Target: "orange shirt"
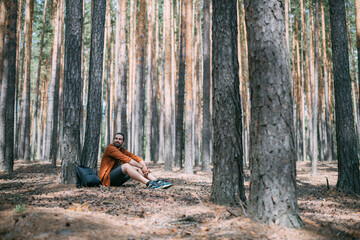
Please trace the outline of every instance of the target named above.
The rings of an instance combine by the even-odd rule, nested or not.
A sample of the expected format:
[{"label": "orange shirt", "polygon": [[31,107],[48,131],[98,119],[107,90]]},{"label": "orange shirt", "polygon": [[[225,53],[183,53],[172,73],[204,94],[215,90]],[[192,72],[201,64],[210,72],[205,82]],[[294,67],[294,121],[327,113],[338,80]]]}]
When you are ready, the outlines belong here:
[{"label": "orange shirt", "polygon": [[108,186],[110,186],[110,172],[118,166],[119,162],[122,164],[127,163],[129,163],[131,159],[135,160],[135,161],[139,162],[143,161],[143,159],[126,150],[126,149],[122,147],[121,146],[119,150],[113,143],[106,148],[102,157],[100,169],[99,177],[103,185]]}]

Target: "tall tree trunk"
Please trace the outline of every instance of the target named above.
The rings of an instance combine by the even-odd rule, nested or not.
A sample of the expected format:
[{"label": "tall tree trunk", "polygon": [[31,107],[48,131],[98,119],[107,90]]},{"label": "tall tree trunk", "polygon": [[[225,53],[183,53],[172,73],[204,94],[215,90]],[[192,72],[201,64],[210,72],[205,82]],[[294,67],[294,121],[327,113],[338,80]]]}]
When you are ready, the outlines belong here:
[{"label": "tall tree trunk", "polygon": [[15,0],[5,2],[5,22],[6,24],[4,30],[4,54],[3,69],[0,102],[0,170],[7,172],[12,172],[14,163],[14,115],[15,93],[16,67],[16,39],[17,35],[16,31],[17,21],[17,1]]},{"label": "tall tree trunk", "polygon": [[324,146],[324,160],[327,161],[331,161],[333,160],[332,151],[333,146],[331,145],[332,141],[331,140],[333,136],[332,132],[332,128],[330,126],[330,117],[329,100],[330,102],[329,93],[329,82],[330,80],[328,76],[327,52],[326,39],[325,31],[326,27],[325,24],[325,20],[324,1],[321,1],[321,13],[322,19],[321,17],[322,27],[322,44],[323,52],[324,80],[325,102],[325,124],[324,129],[325,127]]},{"label": "tall tree trunk", "polygon": [[45,139],[44,160],[49,161],[56,161],[56,149],[57,145],[56,142],[57,136],[57,132],[59,97],[60,66],[60,62],[61,56],[60,57],[61,41],[62,17],[62,10],[63,0],[59,0],[57,3],[57,11],[56,16],[54,20],[54,28],[55,26],[54,35],[54,40],[52,57],[51,66],[51,76],[49,86],[48,96],[47,111],[45,134]]},{"label": "tall tree trunk", "polygon": [[271,0],[266,2],[245,0],[249,51],[249,74],[251,89],[251,138],[250,153],[251,171],[249,205],[249,211],[252,218],[268,224],[277,224],[289,227],[301,227],[303,224],[298,213],[296,190],[296,155],[293,141],[294,131],[292,121],[292,105],[290,79],[289,55],[285,38],[284,8],[279,1]]},{"label": "tall tree trunk", "polygon": [[176,139],[175,160],[175,165],[182,168],[182,163],[183,153],[182,155],[183,147],[183,135],[184,123],[183,125],[184,117],[184,102],[185,80],[185,74],[186,48],[185,44],[186,32],[186,1],[182,0],[181,3],[181,8],[180,10],[181,14],[180,18],[181,20],[180,27],[179,52],[180,50],[179,61],[179,69],[178,80],[176,106],[176,129],[175,131]]},{"label": "tall tree trunk", "polygon": [[82,149],[81,160],[81,165],[90,167],[96,171],[97,167],[98,154],[99,150],[99,145],[102,115],[102,88],[103,66],[104,38],[105,15],[106,9],[106,0],[92,0],[91,39],[90,62],[89,74],[88,97],[87,109],[86,126],[84,146]]},{"label": "tall tree trunk", "polygon": [[171,102],[172,104],[171,97],[172,99],[171,92],[171,87],[172,83],[171,74],[171,27],[171,0],[165,0],[164,3],[164,37],[165,64],[164,75],[164,103],[165,101],[164,110],[164,143],[165,171],[172,171],[172,156],[173,156],[172,152],[173,148],[172,128],[173,128],[172,121],[172,111]]},{"label": "tall tree trunk", "polygon": [[[357,51],[358,75],[358,86],[360,87],[360,70],[359,72],[360,66],[360,0],[355,0],[355,14],[356,32],[356,43]],[[360,95],[357,104],[360,110]],[[360,89],[358,90],[360,93]]]},{"label": "tall tree trunk", "polygon": [[40,92],[41,71],[44,42],[45,26],[46,22],[46,18],[47,0],[45,0],[44,3],[43,13],[42,26],[42,31],[41,35],[40,46],[39,59],[37,72],[36,89],[36,93],[34,107],[35,108],[33,118],[33,126],[32,128],[34,132],[32,136],[31,147],[31,159],[35,159],[35,155],[36,153],[39,160],[39,156],[40,152],[35,152],[36,140],[36,134],[34,133],[40,134],[39,131],[36,131],[36,128],[38,116],[39,101],[39,97],[41,97]]},{"label": "tall tree trunk", "polygon": [[[311,151],[312,155],[312,173],[317,174],[318,157],[319,153],[318,148],[319,150],[318,143],[318,105],[319,101],[318,96],[319,96],[318,77],[318,57],[319,53],[318,48],[318,11],[318,0],[314,0],[316,1],[315,15],[313,19],[314,22],[313,25],[314,38],[312,52],[313,50],[313,75],[312,82],[313,80],[312,89],[312,106],[311,104],[312,110],[312,140],[314,141],[312,145],[313,150]],[[313,11],[311,7],[309,11]]]},{"label": "tall tree trunk", "polygon": [[83,0],[66,0],[65,36],[65,59],[64,74],[64,103],[63,107],[64,111],[63,122],[63,136],[61,161],[61,169],[60,182],[67,184],[74,184],[76,179],[76,174],[75,170],[76,166],[80,164],[80,156],[81,152],[80,143],[80,118],[82,105],[80,91],[81,93],[81,42],[83,18],[82,15]]},{"label": "tall tree trunk", "polygon": [[6,13],[5,4],[3,0],[1,3],[0,1],[0,95],[1,93],[2,74],[3,70],[4,50],[4,43],[5,25],[5,17]]},{"label": "tall tree trunk", "polygon": [[218,1],[212,0],[213,12],[213,23],[212,27],[213,51],[212,59],[213,65],[212,77],[213,81],[213,114],[214,140],[213,147],[214,151],[213,162],[214,166],[213,171],[213,180],[211,194],[211,199],[214,203],[228,205],[240,205],[239,200],[246,202],[243,175],[242,127],[242,121],[241,102],[239,88],[239,72],[237,56],[237,15],[236,0]]},{"label": "tall tree trunk", "polygon": [[112,128],[113,130],[112,126],[111,115],[112,117],[111,105],[113,105],[111,90],[112,72],[112,67],[111,69],[112,63],[112,49],[113,36],[111,20],[111,1],[107,1],[106,6],[106,50],[107,54],[106,65],[107,72],[106,81],[106,109],[105,136],[105,147],[109,145],[111,142]]},{"label": "tall tree trunk", "polygon": [[26,2],[25,19],[24,36],[25,34],[25,75],[24,88],[23,111],[21,128],[20,137],[20,142],[19,157],[26,160],[30,160],[30,131],[31,127],[30,110],[30,101],[31,83],[30,85],[31,77],[31,56],[32,34],[33,17],[34,9],[34,0],[30,0]]},{"label": "tall tree trunk", "polygon": [[192,15],[193,0],[183,0],[186,1],[186,15],[185,19],[186,23],[185,22],[186,28],[186,44],[185,42],[186,51],[185,88],[185,159],[184,172],[188,174],[192,174],[193,172],[194,153],[193,152],[193,140],[192,136],[193,128],[193,120],[192,122],[193,116],[192,117],[193,109],[193,85],[192,81],[193,71],[192,67],[193,57],[193,32]]},{"label": "tall tree trunk", "polygon": [[353,111],[351,93],[351,81],[349,69],[348,42],[346,31],[346,17],[344,0],[329,0],[330,8],[331,37],[332,47],[332,56],[334,79],[335,101],[336,127],[336,135],[338,159],[338,175],[337,188],[348,193],[355,193],[360,194],[360,186],[359,163],[357,152],[357,142],[354,125]]},{"label": "tall tree trunk", "polygon": [[151,158],[155,164],[159,159],[159,110],[158,106],[159,88],[158,67],[159,57],[159,19],[159,2],[155,1],[156,6],[155,9],[155,46],[152,47],[152,54],[154,57],[152,61],[153,66],[152,67],[152,100],[151,133]]},{"label": "tall tree trunk", "polygon": [[210,84],[211,80],[210,59],[210,1],[204,1],[203,10],[203,116],[202,139],[202,171],[210,172],[211,168],[210,164],[211,162],[211,145],[212,128],[210,108]]},{"label": "tall tree trunk", "polygon": [[145,87],[144,83],[145,69],[144,65],[145,54],[146,32],[145,26],[146,24],[146,0],[140,0],[138,6],[136,10],[137,26],[136,31],[136,74],[135,83],[136,99],[132,99],[136,101],[135,108],[135,118],[134,120],[136,124],[135,135],[133,135],[134,140],[134,144],[133,148],[136,155],[143,157],[144,153],[144,135],[145,99]]}]

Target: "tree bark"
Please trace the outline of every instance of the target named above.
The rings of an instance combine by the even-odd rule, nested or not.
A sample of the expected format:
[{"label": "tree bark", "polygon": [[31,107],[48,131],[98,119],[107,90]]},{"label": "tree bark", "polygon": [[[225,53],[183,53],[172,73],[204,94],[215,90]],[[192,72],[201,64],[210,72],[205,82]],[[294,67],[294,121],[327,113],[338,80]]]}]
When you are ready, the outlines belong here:
[{"label": "tree bark", "polygon": [[184,143],[183,145],[184,113],[184,102],[185,80],[185,72],[186,50],[186,1],[182,0],[181,3],[181,7],[180,11],[181,13],[180,19],[181,19],[180,27],[179,52],[180,50],[179,61],[179,65],[178,84],[177,88],[176,111],[176,140],[175,161],[175,165],[182,168],[182,160],[183,156],[182,152]]},{"label": "tree bark", "polygon": [[146,32],[146,0],[140,0],[137,8],[136,9],[137,26],[136,29],[136,68],[135,87],[136,91],[135,96],[136,97],[134,107],[135,105],[135,118],[134,120],[137,127],[135,129],[135,135],[133,135],[134,141],[134,153],[142,158],[144,154],[144,139],[145,103],[145,86],[144,82],[145,70],[145,54]]},{"label": "tree bark", "polygon": [[64,84],[64,103],[63,107],[64,111],[63,120],[63,136],[61,161],[61,169],[60,182],[67,184],[74,184],[76,179],[76,174],[75,169],[80,163],[80,156],[81,152],[80,143],[80,118],[82,105],[81,94],[79,94],[81,91],[81,42],[83,18],[82,14],[83,0],[66,0],[65,36],[65,49]]},{"label": "tree bark", "polygon": [[184,172],[188,174],[193,174],[193,165],[194,159],[193,144],[194,144],[192,135],[193,133],[193,84],[192,80],[193,72],[192,66],[193,58],[193,22],[192,24],[193,0],[183,0],[186,1],[186,16],[185,20],[186,30],[186,41],[185,45],[186,49],[186,54],[185,85],[185,157]]},{"label": "tree bark", "polygon": [[2,75],[3,69],[4,51],[4,43],[5,25],[5,17],[6,13],[5,4],[3,0],[1,3],[0,1],[0,93],[1,95],[1,91]]},{"label": "tree bark", "polygon": [[212,170],[210,165],[211,161],[211,145],[212,128],[210,108],[210,84],[211,80],[210,59],[210,1],[204,1],[203,10],[203,115],[202,138],[202,171],[209,172]]},{"label": "tree bark", "polygon": [[30,83],[31,79],[30,80],[31,62],[31,56],[32,34],[33,17],[34,9],[34,0],[30,0],[26,2],[25,13],[25,24],[24,28],[25,42],[25,75],[24,88],[23,111],[21,128],[20,132],[19,153],[19,158],[23,158],[26,160],[30,160],[30,131],[31,127],[30,110],[30,95],[31,91],[30,87],[31,87]]},{"label": "tree bark", "polygon": [[214,152],[213,159],[213,180],[211,194],[211,199],[214,203],[226,205],[240,205],[240,201],[246,202],[243,175],[242,127],[242,118],[241,101],[239,89],[239,69],[237,57],[237,15],[236,0],[218,1],[212,0],[213,12],[213,23],[212,27],[213,51],[212,59],[213,65],[212,75],[213,83],[213,121],[214,137],[213,148]]},{"label": "tree bark", "polygon": [[172,111],[171,102],[172,104],[171,97],[172,99],[171,92],[172,79],[171,76],[171,58],[172,60],[171,51],[171,1],[169,0],[164,0],[164,30],[163,34],[164,38],[165,63],[164,68],[164,104],[165,102],[164,109],[164,151],[165,171],[172,171],[172,159],[173,153],[172,155],[173,146],[172,127],[173,129],[172,120]]},{"label": "tree bark", "polygon": [[249,205],[249,213],[252,218],[261,222],[299,228],[303,225],[298,212],[296,189],[296,156],[294,142],[294,132],[292,120],[292,106],[290,77],[289,56],[285,36],[284,8],[279,1],[272,0],[265,2],[257,0],[253,1],[247,0],[245,4],[247,25],[249,57],[249,75],[251,90],[251,122],[250,153],[251,171]]},{"label": "tree bark", "polygon": [[82,148],[81,165],[90,167],[96,171],[97,167],[98,153],[99,149],[100,131],[102,116],[102,85],[103,69],[104,35],[106,4],[106,0],[92,0],[91,39],[90,62],[89,75],[88,96],[86,124],[84,147]]},{"label": "tree bark", "polygon": [[17,16],[17,1],[15,0],[5,2],[5,22],[6,24],[4,30],[4,54],[3,69],[0,102],[0,170],[7,172],[12,172],[14,163],[14,115],[15,93],[16,67],[16,58]]},{"label": "tree bark", "polygon": [[347,193],[355,193],[360,194],[360,186],[359,163],[357,152],[357,141],[354,126],[353,110],[351,94],[351,81],[349,69],[348,44],[346,29],[346,17],[344,0],[329,0],[330,8],[331,37],[332,47],[332,56],[334,80],[335,100],[336,128],[336,135],[338,159],[338,180],[336,185],[338,189]]}]

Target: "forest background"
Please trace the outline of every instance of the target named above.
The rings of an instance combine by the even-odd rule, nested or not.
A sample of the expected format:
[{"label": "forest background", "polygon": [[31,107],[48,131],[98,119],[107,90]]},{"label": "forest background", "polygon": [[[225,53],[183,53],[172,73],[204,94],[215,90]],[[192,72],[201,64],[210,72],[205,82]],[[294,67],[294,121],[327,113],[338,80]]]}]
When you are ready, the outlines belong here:
[{"label": "forest background", "polygon": [[[74,89],[70,99],[64,98],[64,72],[66,44],[65,23],[65,1],[49,1],[19,0],[17,10],[16,57],[15,96],[13,134],[7,134],[9,124],[0,130],[3,147],[12,139],[14,156],[0,160],[0,168],[11,173],[14,159],[51,161],[55,168],[58,158],[62,160],[61,183],[74,183],[75,177],[74,167],[79,164],[90,166],[96,170],[103,150],[110,143],[114,133],[120,131],[126,135],[127,149],[149,161],[165,163],[165,169],[184,168],[184,173],[193,173],[194,167],[201,166],[203,171],[210,171],[214,161],[213,148],[214,137],[219,136],[214,99],[216,99],[215,85],[219,88],[227,84],[211,82],[213,74],[214,45],[222,41],[221,37],[215,39],[213,17],[216,7],[205,1],[84,1],[81,10],[81,64],[71,62],[82,71],[78,79],[67,87]],[[330,7],[328,1],[284,1],[284,32],[289,59],[290,83],[291,89],[293,134],[297,161],[311,161],[313,174],[316,174],[318,161],[335,161],[338,155],[335,122],[335,91],[330,19]],[[241,169],[250,165],[250,136],[252,131],[251,104],[250,62],[245,3],[240,0],[235,2],[235,37],[230,44],[230,49],[236,51],[238,84],[240,111],[241,133],[221,132],[229,138],[220,138],[220,142],[237,137],[233,145],[241,144]],[[347,94],[351,97],[351,113],[357,138],[359,135],[359,103],[358,50],[360,44],[356,37],[359,30],[356,18],[356,1],[345,1],[346,26],[343,30],[347,38],[349,69],[351,80]],[[73,130],[79,133],[80,138],[73,142],[63,138],[69,129],[69,119],[76,119],[79,124]],[[0,49],[4,51],[5,13],[10,11],[2,0],[0,19],[1,34]],[[73,102],[68,106],[80,109],[79,115],[66,115],[65,101]],[[225,176],[239,174],[239,167],[235,167],[221,173]],[[7,112],[8,105],[1,103],[2,113]],[[7,101],[3,90],[6,86],[2,83],[2,101]],[[349,181],[344,184],[354,186],[360,181]],[[1,63],[7,52],[0,52]],[[239,117],[236,109],[231,117]],[[358,173],[358,157],[355,161]],[[239,202],[227,198],[227,202]],[[356,192],[351,186],[349,192]],[[231,48],[235,41],[237,47]],[[229,95],[220,100],[233,97]],[[69,152],[73,153],[63,158]]]}]

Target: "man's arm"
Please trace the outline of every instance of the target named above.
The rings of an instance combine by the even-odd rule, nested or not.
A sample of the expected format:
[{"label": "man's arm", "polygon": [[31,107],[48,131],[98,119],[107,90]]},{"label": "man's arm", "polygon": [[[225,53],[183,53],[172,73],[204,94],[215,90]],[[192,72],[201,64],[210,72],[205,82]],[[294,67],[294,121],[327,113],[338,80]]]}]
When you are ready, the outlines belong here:
[{"label": "man's arm", "polygon": [[136,160],[131,159],[129,163],[129,164],[142,170],[142,172],[146,175],[150,172],[148,168],[143,160],[139,162],[135,161]]}]

